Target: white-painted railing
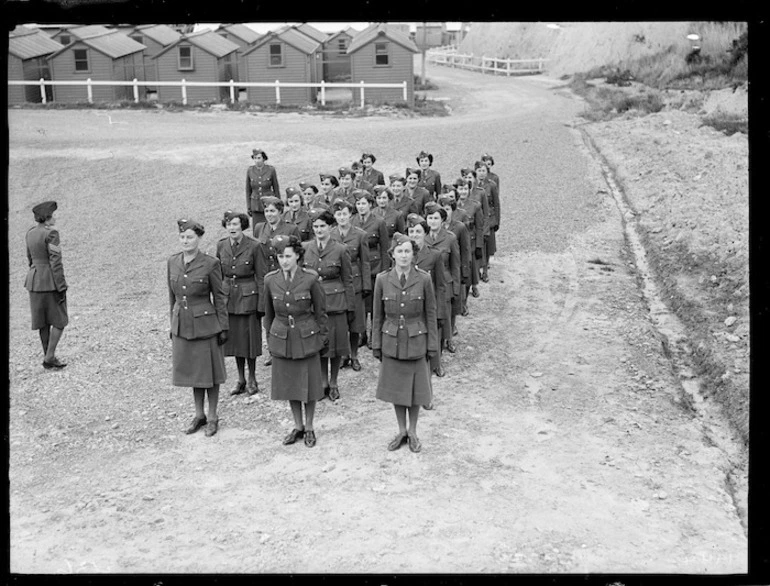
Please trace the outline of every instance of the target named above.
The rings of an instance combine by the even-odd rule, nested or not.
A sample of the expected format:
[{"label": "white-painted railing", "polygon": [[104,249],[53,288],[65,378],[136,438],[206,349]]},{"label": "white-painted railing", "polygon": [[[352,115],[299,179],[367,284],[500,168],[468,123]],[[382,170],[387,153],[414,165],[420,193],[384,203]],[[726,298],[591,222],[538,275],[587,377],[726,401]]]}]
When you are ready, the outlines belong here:
[{"label": "white-painted railing", "polygon": [[93,103],[93,86],[129,86],[133,87],[134,102],[139,102],[139,87],[149,86],[156,87],[181,87],[182,103],[187,105],[187,87],[229,87],[231,103],[235,103],[237,100],[235,88],[261,87],[274,88],[276,104],[281,104],[281,88],[320,88],[320,103],[326,106],[326,90],[340,88],[359,89],[361,108],[365,103],[365,90],[379,88],[401,89],[404,102],[408,100],[408,87],[406,81],[398,83],[366,83],[362,81],[358,83],[328,83],[323,81],[315,83],[283,82],[277,80],[273,82],[240,82],[232,80],[225,82],[193,82],[183,79],[179,81],[141,81],[135,78],[131,81],[114,81],[74,80],[62,81],[46,80],[42,78],[38,81],[9,80],[8,85],[22,86],[39,85],[42,103],[47,103],[45,91],[45,86],[85,86],[87,91],[87,98],[89,103]]},{"label": "white-painted railing", "polygon": [[543,72],[546,64],[549,60],[545,58],[531,59],[506,59],[458,53],[455,47],[449,46],[447,47],[439,47],[431,49],[426,52],[426,57],[429,63],[465,69],[477,70],[483,73],[510,75],[535,74]]}]

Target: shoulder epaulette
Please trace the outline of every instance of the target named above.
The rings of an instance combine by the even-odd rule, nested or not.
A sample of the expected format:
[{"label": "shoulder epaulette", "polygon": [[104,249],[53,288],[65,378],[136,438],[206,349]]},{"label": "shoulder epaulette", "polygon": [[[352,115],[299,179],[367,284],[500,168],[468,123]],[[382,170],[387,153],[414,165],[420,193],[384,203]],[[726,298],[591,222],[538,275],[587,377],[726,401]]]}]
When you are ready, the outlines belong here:
[{"label": "shoulder epaulette", "polygon": [[415,268],[417,269],[418,273],[422,273],[425,275],[430,276],[430,272],[426,271],[418,266],[415,265],[414,269]]},{"label": "shoulder epaulette", "polygon": [[309,274],[314,276],[318,276],[318,272],[313,269],[306,267],[302,266],[304,267],[300,267],[302,271]]},{"label": "shoulder epaulette", "polygon": [[270,275],[278,274],[280,271],[280,269],[275,269],[265,274],[265,277],[272,276]]},{"label": "shoulder epaulette", "polygon": [[219,242],[222,242],[228,239],[230,237],[226,236],[224,237],[220,239],[219,238]]}]

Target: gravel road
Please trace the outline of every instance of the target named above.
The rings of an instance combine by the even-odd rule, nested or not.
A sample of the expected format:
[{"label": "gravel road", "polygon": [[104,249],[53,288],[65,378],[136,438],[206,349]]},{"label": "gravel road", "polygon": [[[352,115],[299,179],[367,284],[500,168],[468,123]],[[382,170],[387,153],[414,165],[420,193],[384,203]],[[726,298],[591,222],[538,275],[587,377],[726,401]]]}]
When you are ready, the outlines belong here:
[{"label": "gravel road", "polygon": [[[582,105],[547,78],[501,78],[436,67],[427,74],[440,88],[430,95],[449,98],[452,116],[432,119],[353,118],[225,112],[69,111],[9,110],[10,418],[10,479],[11,571],[27,573],[347,572],[513,573],[746,573],[747,538],[725,478],[731,464],[723,451],[706,440],[700,421],[681,404],[679,387],[639,292],[620,217],[597,166],[572,124]],[[374,399],[377,361],[364,352],[361,372],[342,371],[339,404],[321,403],[316,416],[317,448],[280,445],[290,425],[288,407],[259,394],[253,399],[223,398],[220,431],[214,438],[181,433],[193,408],[190,390],[171,387],[164,258],[176,251],[175,218],[191,214],[208,228],[204,247],[211,251],[224,232],[217,224],[224,209],[243,206],[243,176],[253,146],[265,148],[285,188],[373,151],[384,174],[403,170],[420,150],[430,150],[445,182],[485,152],[493,153],[503,189],[499,253],[469,317],[459,319],[458,353],[446,359],[447,377],[435,380],[436,410],[420,415],[422,454],[385,449],[396,428],[392,408]],[[31,222],[30,205],[48,195],[58,200],[71,321],[59,348],[71,365],[59,373],[41,370],[37,334],[29,329],[23,236]],[[269,390],[269,369],[259,366],[259,385]]]}]

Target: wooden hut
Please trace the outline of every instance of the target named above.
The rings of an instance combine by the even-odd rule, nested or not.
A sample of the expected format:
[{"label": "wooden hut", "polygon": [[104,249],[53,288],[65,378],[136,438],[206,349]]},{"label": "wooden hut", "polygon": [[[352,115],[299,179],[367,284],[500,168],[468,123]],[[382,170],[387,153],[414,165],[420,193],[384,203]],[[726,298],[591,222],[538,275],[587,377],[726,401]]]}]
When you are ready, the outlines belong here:
[{"label": "wooden hut", "polygon": [[179,39],[181,34],[169,26],[164,24],[158,25],[151,25],[144,25],[136,26],[127,32],[130,38],[142,44],[146,47],[144,53],[145,79],[148,81],[156,81],[156,73],[155,62],[151,59],[166,47]]},{"label": "wooden hut", "polygon": [[102,25],[66,25],[52,34],[52,38],[63,45],[67,45],[77,40],[104,35],[112,30]]},{"label": "wooden hut", "polygon": [[[8,58],[8,80],[16,80],[37,81],[41,79],[51,80],[50,70],[46,58],[62,48],[61,44],[53,40],[42,30],[25,27],[18,27],[9,33]],[[8,104],[18,104],[26,102],[42,102],[40,86],[14,86],[8,85]],[[46,99],[50,101],[53,97],[52,86],[46,86]]]},{"label": "wooden hut", "polygon": [[351,78],[351,73],[350,56],[347,51],[354,36],[360,32],[348,26],[347,28],[336,33],[330,35],[324,43],[323,48],[323,77],[324,81],[335,82],[349,82]]},{"label": "wooden hut", "polygon": [[[179,81],[184,80],[190,82],[226,82],[239,80],[237,56],[238,45],[211,30],[205,30],[200,32],[182,35],[179,39],[166,47],[152,58],[155,62],[156,76],[157,81]],[[228,100],[231,92],[227,86],[191,86],[186,88],[187,99],[188,103]],[[158,100],[163,102],[174,101],[182,102],[182,87],[158,86]]]},{"label": "wooden hut", "polygon": [[[56,81],[85,81],[89,78],[93,81],[130,81],[135,78],[141,81],[145,80],[143,53],[145,46],[117,31],[109,31],[104,34],[75,40],[48,57],[48,62],[52,79]],[[129,86],[92,86],[93,102],[106,102],[133,99],[133,88]],[[53,91],[54,101],[68,103],[86,101],[88,98],[87,87],[78,85],[55,85]]]},{"label": "wooden hut", "polygon": [[[392,27],[385,23],[378,23],[368,27],[353,38],[348,49],[351,61],[351,82],[356,83],[396,83],[407,82],[407,104],[414,106],[414,54],[419,52],[413,41],[401,31]],[[366,102],[404,102],[403,90],[399,88],[374,88],[365,90]]]},{"label": "wooden hut", "polygon": [[[265,34],[254,46],[243,53],[244,82],[272,82],[276,81],[294,83],[316,83],[320,81],[321,53],[322,45],[294,27],[283,27],[276,31]],[[318,88],[298,88],[280,88],[280,103],[286,105],[305,105],[313,102]],[[276,104],[275,88],[259,87],[247,87],[247,101],[260,104]]]}]

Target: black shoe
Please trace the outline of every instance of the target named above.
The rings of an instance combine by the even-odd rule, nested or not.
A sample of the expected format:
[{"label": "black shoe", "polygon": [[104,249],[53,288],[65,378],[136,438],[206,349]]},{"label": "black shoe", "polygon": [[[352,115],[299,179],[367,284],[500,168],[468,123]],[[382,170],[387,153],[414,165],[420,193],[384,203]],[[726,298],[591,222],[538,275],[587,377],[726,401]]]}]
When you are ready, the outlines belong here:
[{"label": "black shoe", "polygon": [[421,451],[421,443],[419,439],[418,439],[416,435],[411,435],[411,433],[408,437],[408,444],[411,451],[416,453]]},{"label": "black shoe", "polygon": [[283,442],[282,440],[283,445],[290,445],[295,443],[299,439],[303,438],[305,435],[305,430],[297,430],[295,427],[289,434],[284,437]]},{"label": "black shoe", "polygon": [[429,403],[423,406],[423,409],[428,410],[434,410],[434,406],[432,402]]},{"label": "black shoe", "polygon": [[408,436],[406,432],[400,433],[389,443],[387,447],[389,451],[394,451],[399,449],[402,445],[408,441]]},{"label": "black shoe", "polygon": [[329,399],[330,387],[324,387],[323,390],[323,395],[321,399],[320,400]]},{"label": "black shoe", "polygon": [[438,377],[443,377],[445,376],[445,372],[442,365],[440,363],[433,371],[436,375]]},{"label": "black shoe", "polygon": [[454,337],[457,337],[459,335],[458,330],[455,326],[452,333],[453,338]]},{"label": "black shoe", "polygon": [[484,272],[480,277],[482,281],[486,283],[489,282],[489,278],[487,272]]},{"label": "black shoe", "polygon": [[335,401],[339,399],[340,397],[339,391],[337,386],[331,386],[329,390],[329,397],[331,401]]},{"label": "black shoe", "polygon": [[359,371],[361,370],[361,366],[360,361],[356,358],[352,358],[351,361],[351,367],[353,371]]},{"label": "black shoe", "polygon": [[252,396],[258,393],[259,391],[258,383],[255,380],[253,383],[249,382],[246,388],[246,391],[249,396]]},{"label": "black shoe", "polygon": [[214,420],[209,420],[206,426],[205,433],[205,437],[210,437],[216,434],[218,430],[218,419]]},{"label": "black shoe", "polygon": [[207,424],[207,419],[205,415],[201,418],[195,417],[185,432],[187,434],[192,434],[196,432]]},{"label": "black shoe", "polygon": [[42,364],[44,368],[49,369],[60,369],[66,367],[68,363],[61,362],[58,358],[54,357],[54,359],[49,362],[44,360]]},{"label": "black shoe", "polygon": [[242,394],[246,392],[246,382],[244,381],[242,382],[238,382],[236,386],[230,393],[231,396]]},{"label": "black shoe", "polygon": [[466,317],[469,315],[469,311],[467,307],[463,307],[462,311],[461,312],[461,316]]},{"label": "black shoe", "polygon": [[270,356],[268,356],[264,363],[265,366],[270,366],[272,363],[272,357]]},{"label": "black shoe", "polygon": [[471,291],[471,293],[473,297],[477,298],[481,295],[480,294],[476,285],[473,285]]},{"label": "black shoe", "polygon": [[455,353],[456,351],[456,346],[451,340],[447,340],[446,343],[446,350],[451,353]]},{"label": "black shoe", "polygon": [[304,442],[307,447],[314,447],[316,444],[316,438],[315,434],[313,430],[308,430],[305,434],[304,438]]},{"label": "black shoe", "polygon": [[351,365],[351,360],[349,357],[345,357],[342,361],[340,365],[340,368],[346,368]]}]

